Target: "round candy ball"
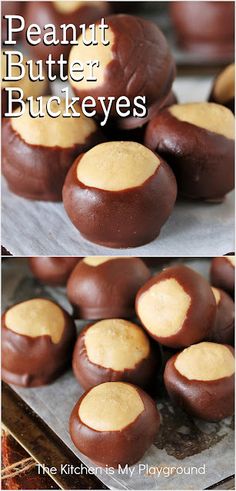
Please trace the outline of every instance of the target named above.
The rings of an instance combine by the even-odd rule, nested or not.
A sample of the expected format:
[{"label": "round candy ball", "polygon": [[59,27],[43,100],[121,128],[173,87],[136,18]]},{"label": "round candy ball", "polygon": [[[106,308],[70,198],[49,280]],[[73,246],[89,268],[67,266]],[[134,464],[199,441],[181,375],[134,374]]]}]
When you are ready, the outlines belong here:
[{"label": "round candy ball", "polygon": [[44,298],[34,298],[11,306],[3,315],[2,320],[2,372],[3,380],[8,383],[26,387],[34,387],[50,383],[58,377],[66,368],[70,364],[72,352],[76,336],[76,331],[74,323],[72,319],[67,312],[54,302]]},{"label": "round candy ball", "polygon": [[166,364],[164,375],[164,380],[166,388],[170,397],[174,403],[182,408],[191,415],[209,421],[218,421],[233,414],[234,410],[234,351],[231,346],[208,342],[203,342],[189,347],[180,353],[173,356]]},{"label": "round candy ball", "polygon": [[72,271],[81,258],[77,257],[49,257],[40,256],[29,258],[29,265],[32,272],[35,277],[43,283],[56,286],[61,286],[65,285]]},{"label": "round candy ball", "polygon": [[118,248],[140,246],[153,240],[159,235],[161,227],[166,221],[171,213],[176,199],[176,183],[173,173],[167,164],[153,152],[139,143],[123,141],[124,142],[107,142],[96,146],[76,160],[67,175],[63,189],[63,200],[66,211],[72,222],[86,239],[105,246]]},{"label": "round candy ball", "polygon": [[101,383],[119,381],[128,382],[143,387],[148,387],[151,382],[153,382],[157,372],[158,361],[153,351],[148,337],[141,327],[126,320],[118,319],[108,319],[99,321],[86,327],[80,334],[75,345],[73,356],[73,369],[75,376],[82,387],[86,390]]},{"label": "round candy ball", "polygon": [[116,317],[127,318],[131,317],[135,314],[134,307],[135,297],[138,290],[150,277],[150,271],[141,259],[132,257],[98,256],[92,256],[85,258],[77,264],[70,276],[67,285],[67,292],[68,298],[74,308],[74,313],[75,317],[86,319],[100,319]]},{"label": "round candy ball", "polygon": [[144,454],[154,441],[160,425],[160,417],[158,411],[154,402],[146,393],[136,386],[121,382],[109,382],[99,385],[85,392],[76,404],[71,414],[70,421],[70,434],[73,442],[77,448],[94,462],[102,466],[107,466],[116,468],[119,466],[132,465],[142,458]]},{"label": "round candy ball", "polygon": [[171,348],[178,348],[185,347],[204,339],[211,329],[215,321],[216,311],[216,304],[214,296],[210,286],[206,280],[198,273],[183,265],[180,265],[167,268],[149,280],[139,291],[136,298],[136,312],[144,327],[151,336],[162,344]]},{"label": "round candy ball", "polygon": [[234,117],[231,111],[223,106],[212,103],[191,103],[173,105],[161,112],[150,121],[146,129],[145,140],[147,147],[158,153],[172,168],[176,176],[179,192],[186,197],[196,199],[202,199],[210,201],[221,201],[227,193],[234,189]]},{"label": "round candy ball", "polygon": [[[49,116],[45,108],[48,98],[44,98],[43,105],[44,117],[32,118],[29,113],[28,106],[21,116],[8,119],[3,127],[3,154],[2,171],[7,181],[10,190],[16,194],[32,200],[57,201],[62,200],[62,189],[66,175],[76,157],[103,139],[94,121],[82,115],[78,118],[64,118],[62,115],[65,109],[65,103],[63,99],[59,105],[54,101],[50,104],[54,111],[62,110],[60,116],[55,119]],[[37,102],[34,100],[34,109],[37,110]],[[15,116],[19,110],[17,108]]]},{"label": "round candy ball", "polygon": [[195,53],[202,58],[213,60],[216,59],[224,60],[233,56],[234,50],[234,6],[233,2],[217,1],[188,1],[175,1],[170,3],[170,11],[172,20],[177,36],[180,45],[186,50]]},{"label": "round candy ball", "polygon": [[[104,113],[99,97],[107,98],[113,96],[117,102],[120,98],[124,105],[123,96],[128,97],[132,107],[136,96],[145,96],[147,107],[156,102],[164,100],[170,91],[175,74],[175,64],[165,37],[155,24],[147,20],[129,15],[121,14],[106,17],[106,23],[109,27],[105,34],[106,45],[103,44],[97,27],[97,45],[84,45],[80,36],[78,40],[78,45],[73,46],[70,52],[69,61],[70,66],[78,59],[85,64],[87,60],[99,59],[100,68],[96,70],[96,81],[87,81],[87,76],[81,81],[77,82],[70,79],[71,85],[76,95],[83,99],[89,95],[96,99],[98,112]],[[116,108],[114,103],[110,112],[116,115]],[[87,37],[91,39],[91,34],[86,32]]]}]

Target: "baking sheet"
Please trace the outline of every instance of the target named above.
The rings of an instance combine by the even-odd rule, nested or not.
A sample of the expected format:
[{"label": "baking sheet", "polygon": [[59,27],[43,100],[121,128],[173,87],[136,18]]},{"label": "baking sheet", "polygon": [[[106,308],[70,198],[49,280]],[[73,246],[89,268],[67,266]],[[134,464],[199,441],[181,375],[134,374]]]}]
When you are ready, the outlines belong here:
[{"label": "baking sheet", "polygon": [[[62,203],[56,203],[29,201],[15,195],[9,191],[3,177],[2,182],[2,243],[7,250],[14,255],[117,255],[117,249],[112,249],[94,244],[84,239],[70,221],[65,211]],[[223,255],[234,251],[234,192],[230,192],[222,204],[212,204],[187,200],[178,201],[171,216],[162,229],[160,236],[151,243],[137,248],[123,249],[119,251],[125,255],[132,255],[147,256],[151,255],[170,256],[186,255],[193,256],[204,256]],[[174,89],[181,102],[188,102],[192,100],[199,101],[206,99],[210,89],[211,77],[181,77],[174,82]],[[53,93],[57,93],[61,84],[55,84]]]},{"label": "baking sheet", "polygon": [[[181,411],[173,408],[161,394],[158,400],[158,406],[161,413],[162,422],[161,429],[155,443],[144,456],[141,462],[131,467],[132,477],[128,474],[119,474],[116,470],[111,476],[105,470],[97,469],[98,476],[110,489],[204,489],[234,474],[234,445],[233,418],[228,418],[218,423],[208,423],[195,419],[190,418]],[[83,391],[69,370],[55,382],[48,386],[33,389],[13,388],[24,400],[52,429],[69,448],[90,468],[95,468],[90,460],[77,451],[70,439],[68,428],[68,419],[73,406]],[[71,311],[63,288],[51,288],[40,285],[31,275],[27,268],[26,260],[10,258],[4,261],[3,268],[3,308],[14,302],[38,295],[44,295],[54,298],[64,307]],[[191,261],[187,264],[199,271],[207,277],[209,269],[209,261],[205,259]],[[144,464],[149,467],[149,471],[140,469],[138,464]],[[78,324],[79,330],[84,324],[81,320]],[[170,469],[174,467],[178,469],[171,474]],[[197,475],[194,467],[200,468]],[[192,474],[186,474],[191,470]]]}]

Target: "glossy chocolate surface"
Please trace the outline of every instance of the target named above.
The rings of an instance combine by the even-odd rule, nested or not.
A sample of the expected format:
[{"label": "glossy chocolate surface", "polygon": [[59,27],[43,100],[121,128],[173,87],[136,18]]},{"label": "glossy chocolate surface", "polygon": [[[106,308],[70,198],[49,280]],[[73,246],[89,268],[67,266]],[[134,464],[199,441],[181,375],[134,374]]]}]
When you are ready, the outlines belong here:
[{"label": "glossy chocolate surface", "polygon": [[[105,81],[95,88],[91,83],[87,90],[80,89],[79,82],[73,89],[75,94],[83,98],[89,95],[93,96],[97,101],[97,111],[103,113],[100,102],[96,99],[100,96],[106,97],[113,96],[117,99],[121,96],[127,96],[132,104],[135,96],[146,96],[146,102],[147,106],[162,100],[169,94],[175,75],[175,65],[174,60],[170,52],[167,41],[162,33],[154,23],[144,19],[129,15],[121,14],[106,17],[106,21],[113,33],[115,38],[114,42],[112,46],[113,60],[105,67]],[[112,111],[115,115],[115,105]]]},{"label": "glossy chocolate surface", "polygon": [[141,459],[145,452],[152,444],[159,429],[160,423],[160,417],[154,401],[143,391],[137,387],[136,388],[144,404],[144,411],[137,417],[135,421],[119,431],[97,431],[84,424],[81,420],[78,413],[81,402],[88,392],[84,393],[80,399],[76,404],[71,414],[69,427],[72,440],[77,448],[94,462],[102,466],[109,466],[117,468],[119,464],[122,466],[134,464]]},{"label": "glossy chocolate surface", "polygon": [[200,274],[183,265],[178,265],[167,268],[149,280],[139,291],[136,298],[136,313],[142,323],[141,314],[139,311],[139,300],[142,294],[148,291],[152,286],[168,279],[175,279],[183,289],[191,297],[191,302],[185,319],[180,329],[174,334],[165,337],[156,335],[149,331],[148,327],[143,324],[145,328],[151,336],[165,346],[176,349],[189,346],[200,341],[205,338],[210,331],[214,323],[216,314],[216,304],[215,299],[209,284]]},{"label": "glossy chocolate surface", "polygon": [[16,385],[27,387],[34,387],[51,383],[55,379],[70,365],[71,361],[72,352],[76,337],[76,331],[74,322],[67,312],[63,309],[61,309],[63,313],[65,322],[64,328],[61,339],[57,344],[53,343],[49,335],[45,335],[34,337],[19,334],[6,327],[5,321],[6,311],[2,317],[2,377],[5,382]]},{"label": "glossy chocolate surface", "polygon": [[[178,355],[177,353],[167,362],[164,374],[164,382],[169,395],[174,404],[176,404],[188,413],[195,417],[210,421],[218,421],[232,415],[234,411],[234,375],[216,380],[206,381],[190,380],[182,375],[175,367],[175,361]],[[234,349],[230,346],[228,347],[234,355]]]},{"label": "glossy chocolate surface", "polygon": [[56,286],[65,285],[67,281],[69,276],[74,268],[81,258],[77,257],[46,257],[40,256],[38,257],[32,257],[28,259],[30,268],[34,276],[42,282],[47,284]]},{"label": "glossy chocolate surface", "polygon": [[10,118],[3,124],[3,145],[2,172],[7,181],[10,190],[16,194],[25,198],[33,200],[52,201],[62,201],[62,189],[66,175],[74,160],[78,155],[103,140],[99,130],[91,134],[83,144],[79,143],[72,147],[64,148],[56,146],[49,147],[40,145],[32,145],[24,141],[18,133],[13,129]]},{"label": "glossy chocolate surface", "polygon": [[216,200],[221,199],[230,191],[234,188],[234,140],[207,130],[186,122],[178,120],[167,110],[165,110],[152,119],[148,125],[145,136],[145,142],[146,146],[159,154],[170,165],[176,176],[179,192],[186,197],[197,199]]},{"label": "glossy chocolate surface", "polygon": [[119,248],[140,246],[154,240],[159,234],[162,226],[166,221],[171,213],[176,199],[176,184],[174,176],[170,168],[163,160],[153,175],[140,186],[114,192],[86,186],[77,179],[77,169],[81,156],[74,163],[67,175],[63,189],[63,200],[66,211],[73,224],[86,239],[105,246]]},{"label": "glossy chocolate surface", "polygon": [[70,276],[67,285],[67,292],[68,298],[74,307],[74,313],[75,317],[86,319],[127,318],[132,317],[135,313],[134,308],[135,296],[140,287],[150,278],[150,271],[141,259],[132,257],[124,258],[120,257],[109,260],[95,267],[87,264],[82,260],[76,266]]},{"label": "glossy chocolate surface", "polygon": [[116,370],[113,368],[107,368],[92,362],[89,358],[86,347],[85,341],[86,333],[93,324],[92,324],[83,329],[77,340],[74,350],[72,364],[74,374],[82,387],[86,390],[92,387],[105,382],[119,382],[117,381],[127,382],[146,389],[155,380],[161,361],[157,359],[157,355],[152,348],[150,342],[150,347],[148,355],[137,363],[133,368],[126,368],[122,370]]}]

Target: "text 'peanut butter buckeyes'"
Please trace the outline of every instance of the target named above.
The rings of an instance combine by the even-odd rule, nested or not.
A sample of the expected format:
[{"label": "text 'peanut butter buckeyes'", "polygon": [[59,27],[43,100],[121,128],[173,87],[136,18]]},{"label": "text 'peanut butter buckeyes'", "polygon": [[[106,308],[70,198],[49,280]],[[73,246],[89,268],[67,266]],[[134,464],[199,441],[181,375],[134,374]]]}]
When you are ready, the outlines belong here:
[{"label": "text 'peanut butter buckeyes'", "polygon": [[210,331],[214,323],[216,314],[216,303],[214,295],[208,282],[198,273],[183,265],[168,268],[156,275],[145,284],[139,291],[136,298],[136,312],[142,323],[145,328],[151,336],[162,344],[171,348],[185,347],[204,339]]},{"label": "text 'peanut butter buckeyes'", "polygon": [[[37,24],[42,32],[44,31],[44,26],[47,24],[53,24],[59,40],[59,44],[48,46],[43,43],[27,46],[30,50],[33,57],[40,60],[46,60],[50,53],[55,61],[59,60],[60,56],[63,54],[66,59],[68,57],[71,46],[70,44],[61,44],[63,37],[60,28],[61,24],[73,24],[75,27],[77,35],[79,34],[79,28],[80,24],[91,24],[109,13],[109,2],[101,1],[62,1],[33,1],[27,2],[25,15],[26,27],[27,27],[31,24]],[[67,40],[70,42],[73,38],[73,29],[67,29]]]},{"label": "text 'peanut butter buckeyes'", "polygon": [[213,294],[214,294],[217,306],[217,310],[216,315],[215,322],[207,338],[209,340],[214,342],[233,345],[234,341],[234,335],[235,313],[235,305],[232,299],[227,293],[220,289],[212,287]]},{"label": "text 'peanut butter buckeyes'", "polygon": [[136,386],[121,382],[109,382],[99,385],[87,391],[79,400],[72,411],[70,419],[70,435],[76,447],[94,462],[102,466],[108,466],[115,467],[135,464],[144,454],[154,441],[160,425],[160,417],[154,401],[144,392]]},{"label": "text 'peanut butter buckeyes'", "polygon": [[[101,136],[94,121],[82,115],[78,118],[70,117],[66,118],[61,115],[52,119],[44,109],[49,98],[45,97],[43,101],[43,107],[44,117],[31,118],[27,108],[21,116],[17,116],[18,108],[15,112],[15,117],[8,119],[3,127],[3,154],[2,171],[8,183],[10,190],[19,195],[32,200],[59,201],[62,199],[62,187],[68,170],[77,156],[102,140]],[[55,100],[51,102],[55,112],[59,110],[65,110],[65,103],[63,99],[59,105]],[[37,102],[34,100],[34,108],[37,112]]]},{"label": "text 'peanut butter buckeyes'", "polygon": [[76,343],[73,355],[73,370],[75,375],[82,387],[86,390],[101,383],[118,381],[129,382],[142,387],[147,387],[151,381],[156,375],[158,362],[153,351],[149,340],[143,329],[135,324],[125,320],[119,319],[102,320],[87,327],[80,333]]},{"label": "text 'peanut butter buckeyes'", "polygon": [[214,287],[219,288],[229,293],[234,298],[235,282],[235,256],[225,256],[223,257],[217,257],[212,259],[210,274],[211,282]]},{"label": "text 'peanut butter buckeyes'", "polygon": [[27,387],[32,387],[47,384],[51,382],[61,374],[70,363],[71,357],[76,335],[75,325],[67,312],[54,302],[50,300],[42,298],[36,298],[16,304],[12,306],[3,314],[2,321],[2,377],[5,382]]},{"label": "text 'peanut butter buckeyes'", "polygon": [[40,256],[29,258],[29,265],[32,272],[35,277],[43,283],[56,286],[61,286],[65,285],[72,271],[81,258],[77,257],[47,257]]},{"label": "text 'peanut butter buckeyes'", "polygon": [[[78,44],[72,47],[69,57],[69,66],[79,59],[83,64],[88,60],[99,59],[100,67],[96,77],[96,81],[87,81],[88,76],[85,76],[84,80],[77,82],[70,80],[74,92],[82,99],[88,96],[94,97],[97,102],[97,111],[103,112],[99,98],[113,97],[117,100],[125,96],[129,98],[132,106],[135,97],[145,96],[147,106],[162,100],[169,94],[175,74],[175,64],[169,49],[167,41],[162,33],[154,23],[137,17],[120,14],[106,17],[106,23],[109,27],[106,31],[106,42],[104,43],[100,40],[96,46],[91,45],[85,46],[78,38]],[[113,113],[115,108],[114,104]]]},{"label": "text 'peanut butter buckeyes'", "polygon": [[230,64],[222,71],[218,75],[215,79],[213,85],[210,95],[209,100],[216,103],[221,104],[230,109],[234,114],[235,108],[235,64]]},{"label": "text 'peanut butter buckeyes'", "polygon": [[212,103],[191,103],[173,105],[156,116],[149,122],[145,136],[145,144],[151,149],[157,152],[172,168],[176,176],[179,192],[186,197],[196,199],[202,199],[216,201],[222,200],[226,194],[234,188],[234,117],[231,111],[223,106]]},{"label": "text 'peanut butter buckeyes'", "polygon": [[164,382],[169,395],[173,402],[181,407],[187,412],[193,416],[210,421],[217,421],[232,415],[234,411],[234,378],[235,366],[234,351],[231,346],[208,342],[203,342],[187,348],[180,353],[173,356],[166,364],[164,375]]},{"label": "text 'peanut butter buckeyes'", "polygon": [[138,290],[150,277],[150,271],[141,259],[132,257],[97,256],[83,258],[74,269],[69,278],[67,285],[67,292],[68,298],[74,308],[74,314],[76,318],[91,319],[100,319],[116,317],[126,318],[132,317],[135,313],[134,309],[135,297]]},{"label": "text 'peanut butter buckeyes'", "polygon": [[168,165],[160,158],[148,149],[140,144],[133,142],[107,142],[96,146],[76,160],[67,175],[63,189],[63,200],[65,208],[71,220],[85,238],[91,241],[105,246],[118,248],[139,246],[154,240],[159,234],[162,226],[168,218],[173,208],[176,198],[176,183],[174,175]]}]

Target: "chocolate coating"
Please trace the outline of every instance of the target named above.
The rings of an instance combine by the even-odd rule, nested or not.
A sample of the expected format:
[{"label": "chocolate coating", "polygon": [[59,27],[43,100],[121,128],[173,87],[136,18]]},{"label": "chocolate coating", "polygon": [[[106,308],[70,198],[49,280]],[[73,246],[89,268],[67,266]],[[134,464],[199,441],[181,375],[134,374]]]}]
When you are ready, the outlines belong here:
[{"label": "chocolate coating", "polygon": [[[75,406],[71,414],[69,428],[72,441],[79,450],[93,461],[102,466],[108,466],[117,468],[119,465],[124,466],[127,464],[131,466],[141,459],[144,454],[154,441],[160,425],[160,417],[154,401],[141,389],[134,386],[141,398],[145,408],[135,421],[124,428],[120,431],[97,431],[83,423],[79,416],[79,409],[82,401],[91,389],[83,394]],[[109,404],[109,400],[105,402]]]},{"label": "chocolate coating", "polygon": [[46,257],[40,256],[38,257],[32,257],[28,259],[30,268],[34,276],[42,282],[47,284],[56,286],[65,285],[73,269],[81,258],[77,257]]},{"label": "chocolate coating", "polygon": [[[58,146],[52,146],[32,145],[24,141],[18,133],[12,128],[11,119],[8,119],[3,126],[3,149],[2,172],[7,181],[10,190],[16,194],[25,198],[33,200],[52,201],[62,201],[62,189],[66,175],[75,158],[82,152],[86,151],[94,145],[103,140],[99,130],[89,135],[83,144],[79,143],[67,148],[63,148]],[[31,123],[37,124],[38,118]]]},{"label": "chocolate coating", "polygon": [[[183,265],[178,265],[167,268],[150,279],[138,292],[135,303],[136,313],[148,333],[157,341],[166,346],[174,349],[189,346],[200,341],[206,337],[210,331],[214,323],[216,314],[216,304],[215,299],[209,284],[200,274]],[[157,333],[152,332],[149,326],[144,323],[142,317],[142,312],[140,309],[140,297],[152,287],[161,283],[169,279],[173,279],[180,285],[186,294],[190,297],[191,301],[186,313],[186,316],[180,328],[176,333],[165,336],[158,335],[158,319],[156,326]],[[169,315],[166,319],[166,328],[168,328],[170,319],[174,311],[169,311]],[[176,312],[178,307],[176,303]]]},{"label": "chocolate coating", "polygon": [[191,1],[185,2],[178,1],[170,3],[170,12],[179,43],[184,49],[212,59],[233,56],[234,50],[234,2],[216,1],[218,2],[206,1]]},{"label": "chocolate coating", "polygon": [[[104,78],[104,82],[93,87],[93,83],[89,83],[86,89],[81,88],[79,83],[72,85],[75,94],[83,98],[89,95],[94,97],[97,102],[97,111],[103,113],[102,107],[98,97],[106,97],[113,96],[117,99],[122,96],[128,97],[132,106],[133,101],[136,96],[146,96],[146,103],[148,107],[154,103],[160,102],[166,98],[170,91],[175,75],[175,65],[174,60],[170,52],[167,41],[162,33],[155,24],[147,20],[133,16],[124,14],[107,16],[106,22],[114,35],[114,41],[111,47],[112,53],[112,59],[105,68]],[[115,103],[112,108],[112,113],[115,114]],[[78,49],[75,45],[71,51]]]},{"label": "chocolate coating", "polygon": [[[160,360],[158,361],[149,341],[149,351],[146,357],[141,359],[133,368],[125,368],[121,370],[117,370],[113,368],[108,368],[92,362],[89,357],[86,346],[85,338],[88,331],[94,324],[91,324],[82,331],[77,339],[73,354],[72,366],[74,374],[82,387],[86,390],[92,387],[105,382],[119,382],[117,381],[127,382],[139,386],[146,389],[156,376],[158,367],[160,364]],[[132,329],[132,324],[129,322],[129,329]]]},{"label": "chocolate coating", "polygon": [[[6,327],[5,319],[7,311],[2,315],[2,378],[7,383],[25,387],[34,387],[51,383],[70,365],[72,352],[76,337],[76,329],[73,320],[65,310],[61,308],[64,318],[64,327],[60,341],[57,344],[53,343],[49,335],[44,335],[35,337],[19,334]],[[31,329],[34,330],[34,324]]]},{"label": "chocolate coating", "polygon": [[214,287],[224,290],[228,293],[233,297],[234,296],[235,280],[235,268],[231,262],[225,257],[217,257],[212,259],[210,273],[211,282]]},{"label": "chocolate coating", "polygon": [[[234,411],[234,375],[216,380],[201,381],[199,380],[190,380],[182,375],[175,367],[175,362],[178,354],[177,354],[167,361],[164,373],[164,382],[168,393],[173,403],[180,407],[192,416],[209,421],[218,421],[232,415]],[[227,347],[234,355],[234,349],[230,346]]]},{"label": "chocolate coating", "polygon": [[[44,24],[53,24],[55,27],[60,44],[48,46],[42,42],[34,46],[27,46],[31,53],[31,54],[35,59],[46,60],[50,53],[56,62],[59,58],[62,53],[67,59],[71,48],[71,44],[61,45],[62,37],[62,33],[60,29],[60,25],[65,24],[72,24],[76,25],[77,35],[79,35],[79,26],[84,23],[88,25],[107,15],[110,10],[109,3],[104,1],[98,2],[82,2],[84,3],[78,2],[77,9],[67,12],[58,10],[54,2],[32,1],[27,3],[25,15],[26,27],[33,23],[37,23],[42,31],[44,33]],[[72,32],[69,28],[67,32],[67,40],[72,41]],[[56,64],[54,70],[57,69]]]},{"label": "chocolate coating", "polygon": [[159,154],[171,167],[175,174],[179,193],[188,198],[217,201],[222,198],[234,188],[234,140],[189,123],[178,119],[172,115],[168,109],[166,109],[151,120],[146,128],[145,141],[146,146]]},{"label": "chocolate coating", "polygon": [[159,235],[161,228],[171,213],[176,199],[177,189],[174,176],[170,168],[163,160],[152,176],[139,186],[114,192],[86,186],[77,179],[77,167],[82,157],[82,154],[74,163],[67,175],[63,189],[63,202],[68,215],[74,225],[87,240],[109,247],[119,248],[136,247],[152,241]]},{"label": "chocolate coating", "polygon": [[83,260],[79,262],[70,275],[67,285],[67,295],[74,308],[74,315],[79,318],[86,319],[129,318],[135,314],[134,308],[135,296],[140,287],[150,278],[150,271],[141,259],[132,257],[125,258],[118,257],[107,261],[95,267],[89,265]]},{"label": "chocolate coating", "polygon": [[217,309],[215,323],[209,334],[207,338],[210,341],[218,343],[234,345],[234,337],[235,315],[235,305],[232,299],[227,293],[222,290],[218,289],[220,295],[220,299],[217,305]]}]

